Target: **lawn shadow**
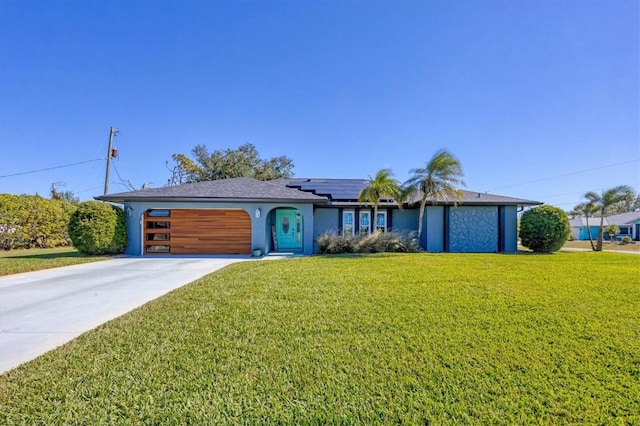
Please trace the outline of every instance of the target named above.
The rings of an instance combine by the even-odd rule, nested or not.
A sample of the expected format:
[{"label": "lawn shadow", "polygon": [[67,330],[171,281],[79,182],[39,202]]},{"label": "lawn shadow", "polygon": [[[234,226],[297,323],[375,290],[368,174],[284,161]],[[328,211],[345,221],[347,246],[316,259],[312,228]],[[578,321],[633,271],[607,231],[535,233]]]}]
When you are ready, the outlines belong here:
[{"label": "lawn shadow", "polygon": [[86,257],[77,252],[64,252],[60,253],[50,253],[28,254],[18,254],[14,255],[10,254],[0,257],[0,259],[30,259],[39,260],[58,259],[69,258]]}]

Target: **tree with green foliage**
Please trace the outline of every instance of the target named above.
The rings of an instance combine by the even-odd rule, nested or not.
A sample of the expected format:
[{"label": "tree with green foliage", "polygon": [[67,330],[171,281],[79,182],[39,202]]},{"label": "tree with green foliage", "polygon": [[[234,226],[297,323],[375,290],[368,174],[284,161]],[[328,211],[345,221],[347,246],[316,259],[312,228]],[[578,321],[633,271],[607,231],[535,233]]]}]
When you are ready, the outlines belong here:
[{"label": "tree with green foliage", "polygon": [[594,209],[598,211],[600,215],[600,225],[595,251],[602,251],[604,224],[604,218],[609,208],[619,202],[625,199],[625,198],[633,189],[626,185],[621,185],[616,187],[604,190],[599,194],[593,191],[587,192],[584,196],[589,204],[590,203]]},{"label": "tree with green foliage", "polygon": [[619,195],[618,201],[610,205],[607,209],[606,215],[608,216],[613,215],[630,212],[634,211],[640,208],[640,194],[637,194],[635,190],[629,186],[624,185],[621,189]]},{"label": "tree with green foliage", "polygon": [[423,224],[425,207],[428,200],[431,199],[434,205],[440,200],[454,200],[454,205],[457,205],[462,196],[458,186],[464,186],[462,166],[458,159],[446,150],[438,150],[425,167],[413,169],[410,171],[413,175],[405,184],[405,188],[410,191],[421,193],[421,198],[418,228],[418,239],[420,239]]},{"label": "tree with green foliage", "polygon": [[377,222],[377,215],[379,203],[384,199],[391,199],[397,196],[401,191],[399,182],[393,178],[393,172],[389,169],[381,169],[376,173],[375,177],[368,176],[367,186],[359,193],[358,201],[362,202],[371,203],[374,207],[373,219],[374,231],[376,230]]},{"label": "tree with green foliage", "polygon": [[46,199],[36,195],[24,195],[0,194],[0,243],[5,250],[21,248],[50,248],[69,245],[70,241],[67,231],[67,225],[72,212],[76,209],[76,204],[63,200]]},{"label": "tree with green foliage", "polygon": [[570,235],[571,231],[567,214],[561,209],[557,207],[546,205],[542,205],[526,211],[522,214],[520,221],[520,239],[523,246],[527,247],[535,252],[546,253],[554,252],[560,249],[564,244]]},{"label": "tree with green foliage", "polygon": [[609,225],[604,228],[604,233],[606,233],[609,237],[612,242],[614,241],[616,236],[620,234],[620,230],[618,226],[614,224],[613,225]]},{"label": "tree with green foliage", "polygon": [[50,192],[50,198],[56,200],[63,200],[68,201],[74,203],[79,203],[79,198],[71,191],[60,191],[57,187],[61,185],[64,186],[64,184],[59,182],[51,183]]},{"label": "tree with green foliage", "polygon": [[172,157],[176,165],[172,170],[172,176],[169,180],[169,186],[185,183],[216,180],[241,177],[247,177],[265,181],[274,179],[292,177],[294,164],[291,158],[284,156],[275,157],[268,159],[261,158],[254,144],[247,143],[236,149],[216,150],[211,154],[205,145],[197,145],[192,151],[194,160],[183,154],[174,154]]},{"label": "tree with green foliage", "polygon": [[[632,188],[628,186],[625,186],[620,195],[620,198],[617,202],[612,204],[607,208],[606,215],[607,216],[630,212],[636,211],[640,211],[640,193],[638,193]],[[574,219],[583,215],[582,207],[583,203],[575,206],[571,211],[567,212],[570,219]]]},{"label": "tree with green foliage", "polygon": [[69,234],[74,246],[79,252],[90,255],[113,254],[122,253],[127,245],[126,217],[122,208],[104,202],[88,201],[79,204],[77,209],[73,214],[69,222]]}]

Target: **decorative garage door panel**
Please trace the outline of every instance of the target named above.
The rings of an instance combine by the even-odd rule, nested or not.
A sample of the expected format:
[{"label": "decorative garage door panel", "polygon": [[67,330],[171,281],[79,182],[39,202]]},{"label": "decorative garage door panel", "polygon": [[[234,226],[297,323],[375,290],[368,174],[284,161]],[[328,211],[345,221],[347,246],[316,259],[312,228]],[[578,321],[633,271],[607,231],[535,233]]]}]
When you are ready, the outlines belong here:
[{"label": "decorative garage door panel", "polygon": [[[150,217],[145,214],[145,253],[198,254],[251,254],[251,220],[248,214],[243,210],[175,209],[171,209],[169,217]],[[159,222],[168,222],[168,228],[160,230],[153,227]]]}]

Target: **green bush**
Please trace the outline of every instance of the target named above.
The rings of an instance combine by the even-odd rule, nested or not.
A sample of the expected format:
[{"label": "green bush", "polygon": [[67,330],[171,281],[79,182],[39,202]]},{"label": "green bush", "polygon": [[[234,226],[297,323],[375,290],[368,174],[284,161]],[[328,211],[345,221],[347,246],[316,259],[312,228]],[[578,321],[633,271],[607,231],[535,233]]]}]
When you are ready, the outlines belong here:
[{"label": "green bush", "polygon": [[402,252],[418,252],[417,240],[411,237],[392,232],[385,233],[381,232],[375,232],[369,235],[355,236],[351,237],[336,235],[332,233],[325,233],[319,236],[316,241],[318,244],[320,254],[362,253]]},{"label": "green bush", "polygon": [[608,235],[609,239],[613,242],[615,240],[616,236],[620,234],[620,230],[618,226],[616,225],[609,225],[603,228],[603,230],[604,234]]},{"label": "green bush", "polygon": [[103,254],[115,254],[123,252],[127,244],[126,218],[124,211],[120,208],[106,203],[95,201],[89,201],[80,204],[69,222],[69,234],[75,248],[81,253],[94,255]]},{"label": "green bush", "polygon": [[522,245],[536,252],[549,253],[559,250],[567,240],[571,233],[571,230],[566,212],[559,208],[547,205],[542,205],[529,210],[523,213],[520,223],[520,237]]},{"label": "green bush", "polygon": [[0,194],[0,243],[5,250],[21,248],[50,248],[70,245],[71,243],[67,230],[67,226],[71,215],[77,207],[76,203],[63,200],[46,199],[36,195],[24,195]]},{"label": "green bush", "polygon": [[628,244],[632,243],[632,238],[629,236],[625,236],[621,238],[621,242],[624,244]]}]

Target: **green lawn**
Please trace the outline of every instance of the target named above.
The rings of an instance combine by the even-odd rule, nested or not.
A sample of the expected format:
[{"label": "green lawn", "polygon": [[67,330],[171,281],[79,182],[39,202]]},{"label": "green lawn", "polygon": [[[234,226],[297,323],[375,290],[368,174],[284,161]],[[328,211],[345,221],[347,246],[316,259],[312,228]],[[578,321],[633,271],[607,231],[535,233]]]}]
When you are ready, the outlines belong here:
[{"label": "green lawn", "polygon": [[107,259],[107,257],[89,256],[83,256],[71,247],[61,247],[63,248],[45,249],[39,249],[0,251],[0,276],[18,273],[52,268],[96,261]]},{"label": "green lawn", "polygon": [[100,424],[123,423],[146,424],[392,424],[640,424],[640,285],[638,256],[611,253],[565,252],[552,255],[482,255],[430,254],[324,257],[234,264],[113,321],[26,365],[0,376],[0,424]]}]

